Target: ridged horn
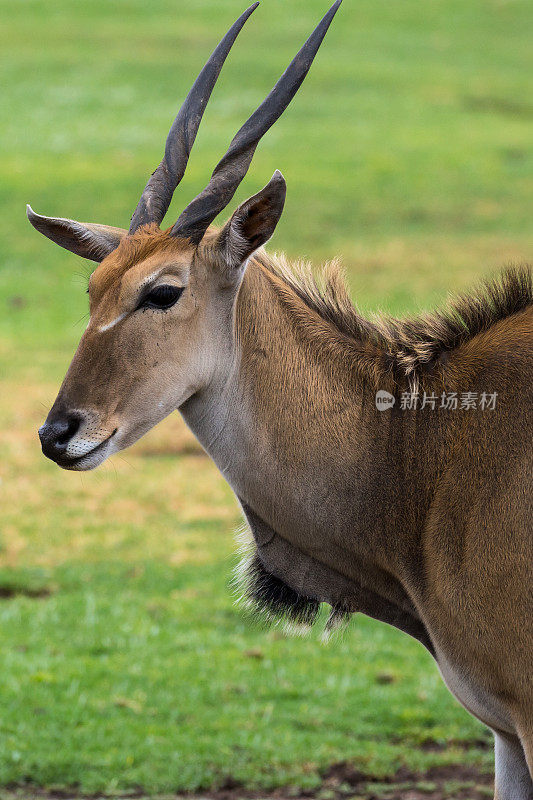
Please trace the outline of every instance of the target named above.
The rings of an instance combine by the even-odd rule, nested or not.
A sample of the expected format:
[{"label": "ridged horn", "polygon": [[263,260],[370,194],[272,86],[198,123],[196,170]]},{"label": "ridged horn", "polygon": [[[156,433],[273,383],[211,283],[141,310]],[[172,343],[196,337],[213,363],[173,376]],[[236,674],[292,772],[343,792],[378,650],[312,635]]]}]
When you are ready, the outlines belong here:
[{"label": "ridged horn", "polygon": [[209,226],[218,214],[227,206],[245,175],[249,167],[258,143],[262,137],[277,120],[290,103],[306,76],[332,20],[342,1],[337,0],[320,22],[274,87],[271,92],[235,135],[226,153],[216,166],[207,187],[185,208],[172,228],[171,236],[189,238],[193,243],[198,244]]},{"label": "ridged horn", "polygon": [[191,150],[206,106],[225,60],[237,36],[247,20],[260,3],[256,2],[247,9],[235,22],[215,49],[198,76],[181,107],[172,125],[166,141],[165,152],[163,159],[148,181],[131,219],[129,234],[133,233],[142,225],[153,222],[161,223],[169,207],[174,191],[183,177]]}]

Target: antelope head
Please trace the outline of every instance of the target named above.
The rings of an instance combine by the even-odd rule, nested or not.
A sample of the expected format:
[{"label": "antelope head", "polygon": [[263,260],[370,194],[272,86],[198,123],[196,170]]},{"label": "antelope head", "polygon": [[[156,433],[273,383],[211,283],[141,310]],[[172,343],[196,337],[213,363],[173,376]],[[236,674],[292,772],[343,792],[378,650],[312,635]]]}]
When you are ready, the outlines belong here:
[{"label": "antelope head", "polygon": [[286,188],[283,176],[277,170],[264,189],[240,205],[220,231],[210,227],[217,214],[227,207],[249,167],[259,140],[288,106],[305,77],[341,0],[337,0],[310,36],[268,96],[236,134],[204,190],[191,201],[170,229],[163,231],[159,227],[167,211],[175,189],[183,175],[205,107],[229,50],[257,3],[246,10],[219,43],[193,85],[169,131],[163,159],[149,180],[131,219],[130,230],[39,215],[28,206],[27,213],[32,226],[59,245],[98,264],[89,281],[90,320],[55,401],[39,433],[44,454],[66,469],[87,470],[96,467],[112,454],[131,445],[148,430],[196,394],[220,380],[221,351],[231,342],[235,299],[250,255],[272,236],[283,209]]}]

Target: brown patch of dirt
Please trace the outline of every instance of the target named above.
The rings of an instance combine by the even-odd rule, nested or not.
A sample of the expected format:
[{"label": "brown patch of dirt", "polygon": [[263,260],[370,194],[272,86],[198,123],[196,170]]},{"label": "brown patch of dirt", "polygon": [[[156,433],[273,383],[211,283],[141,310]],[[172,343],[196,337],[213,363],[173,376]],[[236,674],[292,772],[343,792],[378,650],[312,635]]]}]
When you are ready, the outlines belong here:
[{"label": "brown patch of dirt", "polygon": [[[148,796],[140,789],[113,796],[113,800],[419,800],[487,800],[492,797],[493,777],[474,766],[450,765],[434,767],[425,772],[413,772],[401,767],[394,775],[384,778],[378,778],[361,772],[348,763],[342,762],[331,766],[324,774],[322,785],[313,790],[300,791],[295,787],[266,791],[249,791],[241,784],[229,776],[217,791],[207,791],[196,794],[171,794]],[[0,788],[0,800],[103,800],[109,796],[97,794],[85,795],[72,790],[47,790],[29,787],[13,787],[3,793]]]},{"label": "brown patch of dirt", "polygon": [[452,747],[461,750],[467,750],[473,748],[485,751],[492,750],[494,746],[492,739],[489,733],[486,738],[474,739],[466,741],[462,741],[450,740],[446,742],[429,739],[422,742],[419,746],[423,752],[443,752]]},{"label": "brown patch of dirt", "polygon": [[53,587],[44,586],[40,587],[31,587],[13,584],[8,584],[6,585],[0,585],[0,600],[5,600],[22,596],[36,599],[40,599],[48,597],[57,589]]},{"label": "brown patch of dirt", "polygon": [[324,784],[317,794],[319,798],[324,791],[328,789],[333,793],[332,800],[339,800],[342,796],[346,797],[349,789],[353,800],[419,800],[485,800],[492,795],[493,777],[474,766],[452,765],[436,766],[422,773],[410,771],[402,767],[392,776],[385,778],[377,778],[366,775],[345,762],[331,766],[324,776]]}]

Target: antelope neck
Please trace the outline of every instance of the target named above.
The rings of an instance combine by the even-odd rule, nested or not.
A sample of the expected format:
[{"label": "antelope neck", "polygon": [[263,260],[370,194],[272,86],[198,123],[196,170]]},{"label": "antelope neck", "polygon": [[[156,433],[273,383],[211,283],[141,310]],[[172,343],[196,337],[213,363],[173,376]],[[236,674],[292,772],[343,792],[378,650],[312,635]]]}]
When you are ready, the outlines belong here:
[{"label": "antelope neck", "polygon": [[[291,547],[293,557],[304,556],[339,576],[344,603],[360,606],[363,588],[385,599],[389,605],[418,619],[410,586],[420,553],[416,535],[428,476],[418,475],[413,459],[401,459],[409,434],[399,416],[375,410],[375,388],[353,381],[353,372],[313,342],[308,326],[295,321],[293,312],[281,301],[272,278],[257,262],[251,261],[235,301],[233,341],[220,368],[226,376],[190,399],[181,409],[185,420],[239,498],[249,517],[260,521],[264,547],[275,534]],[[416,511],[405,500],[408,495],[417,496]],[[426,471],[431,469],[431,456],[426,454]],[[279,578],[284,578],[282,565],[276,565]]]}]

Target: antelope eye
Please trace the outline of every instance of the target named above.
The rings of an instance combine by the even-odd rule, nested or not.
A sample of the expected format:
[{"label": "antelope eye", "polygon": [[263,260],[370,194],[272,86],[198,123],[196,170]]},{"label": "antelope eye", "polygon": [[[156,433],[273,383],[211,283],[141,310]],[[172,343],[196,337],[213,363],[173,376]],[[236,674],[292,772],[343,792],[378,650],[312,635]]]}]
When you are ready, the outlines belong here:
[{"label": "antelope eye", "polygon": [[137,308],[148,308],[164,310],[171,308],[177,301],[183,292],[183,288],[170,285],[161,285],[156,287],[143,297]]}]

